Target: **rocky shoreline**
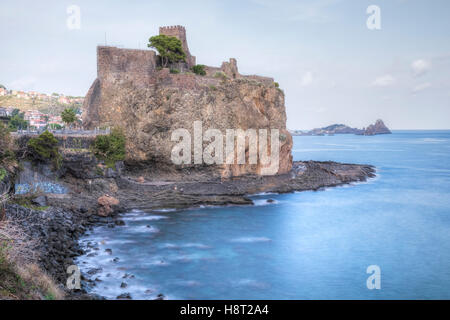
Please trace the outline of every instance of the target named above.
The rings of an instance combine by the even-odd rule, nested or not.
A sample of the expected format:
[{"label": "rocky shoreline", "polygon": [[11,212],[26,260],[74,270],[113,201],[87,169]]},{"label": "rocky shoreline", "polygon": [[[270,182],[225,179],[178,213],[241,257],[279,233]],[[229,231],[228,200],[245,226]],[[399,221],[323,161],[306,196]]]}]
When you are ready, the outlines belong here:
[{"label": "rocky shoreline", "polygon": [[[77,241],[85,232],[101,224],[105,224],[112,228],[124,224],[118,217],[118,213],[133,209],[150,210],[165,208],[184,208],[214,205],[253,205],[248,195],[265,192],[278,193],[285,193],[297,191],[316,190],[327,187],[332,187],[355,182],[363,182],[375,176],[375,167],[368,165],[344,164],[333,162],[293,162],[293,169],[287,174],[272,176],[244,176],[233,179],[207,179],[197,176],[189,178],[173,178],[169,181],[156,180],[149,176],[136,178],[135,174],[125,174],[95,182],[69,177],[64,179],[66,184],[70,186],[71,191],[66,197],[48,198],[49,209],[43,210],[35,210],[9,203],[6,207],[7,219],[22,230],[30,240],[30,244],[36,253],[36,261],[45,270],[64,288],[68,275],[66,271],[68,266],[73,265],[76,257],[86,253]],[[107,191],[121,202],[110,216],[104,217],[98,216],[98,197],[105,193],[105,188],[95,188],[99,184],[108,185]],[[84,277],[82,290],[66,291],[67,299],[102,299],[87,293],[88,277]]]}]

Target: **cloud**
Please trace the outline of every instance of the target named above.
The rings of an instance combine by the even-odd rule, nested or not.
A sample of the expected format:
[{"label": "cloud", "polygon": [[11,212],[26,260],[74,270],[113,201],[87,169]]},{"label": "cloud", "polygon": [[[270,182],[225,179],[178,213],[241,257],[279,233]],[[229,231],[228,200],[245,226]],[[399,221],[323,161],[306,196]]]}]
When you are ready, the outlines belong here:
[{"label": "cloud", "polygon": [[426,73],[430,70],[431,66],[431,62],[423,59],[419,59],[412,62],[411,67],[415,76],[420,76]]},{"label": "cloud", "polygon": [[414,87],[412,91],[413,93],[414,94],[424,90],[430,87],[431,87],[431,83],[427,82],[425,83],[423,83],[418,85]]},{"label": "cloud", "polygon": [[387,74],[379,77],[374,80],[371,85],[377,87],[388,87],[394,85],[396,81],[394,77],[391,75]]},{"label": "cloud", "polygon": [[305,87],[311,85],[313,82],[314,81],[312,72],[308,71],[303,76],[301,80],[300,85]]}]

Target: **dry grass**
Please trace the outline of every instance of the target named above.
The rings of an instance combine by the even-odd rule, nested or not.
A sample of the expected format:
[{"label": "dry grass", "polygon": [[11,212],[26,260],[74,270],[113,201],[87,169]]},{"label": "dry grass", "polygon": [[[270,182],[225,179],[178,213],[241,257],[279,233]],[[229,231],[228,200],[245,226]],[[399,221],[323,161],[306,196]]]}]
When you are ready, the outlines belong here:
[{"label": "dry grass", "polygon": [[28,264],[22,267],[18,267],[17,270],[18,275],[27,283],[33,287],[38,288],[37,296],[40,298],[55,300],[60,300],[64,298],[64,294],[62,290],[56,285],[49,275],[42,271],[40,267],[36,264],[32,263],[33,264]]},{"label": "dry grass", "polygon": [[37,300],[45,299],[49,300],[60,299],[64,299],[64,292],[55,283],[36,263],[36,257],[33,248],[33,242],[24,235],[19,228],[6,221],[0,221],[0,299],[15,299],[20,300],[24,299]]}]

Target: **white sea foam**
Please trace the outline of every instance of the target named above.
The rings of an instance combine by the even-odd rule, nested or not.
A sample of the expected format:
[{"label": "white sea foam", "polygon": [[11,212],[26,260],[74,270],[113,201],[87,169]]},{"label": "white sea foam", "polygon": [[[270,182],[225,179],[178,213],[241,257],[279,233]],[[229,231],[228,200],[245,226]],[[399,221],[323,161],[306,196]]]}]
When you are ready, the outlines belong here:
[{"label": "white sea foam", "polygon": [[269,192],[260,192],[262,193],[251,194],[251,196],[261,196],[272,195],[276,195],[279,193]]},{"label": "white sea foam", "polygon": [[180,244],[166,243],[160,246],[160,247],[164,249],[173,249],[188,248],[207,249],[211,248],[210,246],[200,243],[192,243]]},{"label": "white sea foam", "polygon": [[154,212],[174,212],[178,210],[179,209],[170,208],[166,208],[168,209],[157,209],[151,210]]},{"label": "white sea foam", "polygon": [[193,280],[188,280],[184,281],[179,281],[175,283],[178,285],[188,287],[193,287],[200,286],[201,284],[200,282]]},{"label": "white sea foam", "polygon": [[233,284],[240,286],[246,286],[259,289],[264,289],[268,287],[269,285],[263,282],[251,279],[242,279],[237,281]]},{"label": "white sea foam", "polygon": [[159,215],[153,215],[147,214],[145,215],[133,216],[129,217],[127,216],[123,218],[123,220],[140,221],[149,221],[156,220],[167,219],[170,217]]},{"label": "white sea foam", "polygon": [[445,142],[449,141],[447,139],[431,138],[422,138],[424,139],[420,139],[420,141],[430,143],[438,143]]},{"label": "white sea foam", "polygon": [[263,242],[267,242],[272,240],[271,239],[266,237],[239,237],[241,238],[236,238],[231,240],[232,242],[247,243]]},{"label": "white sea foam", "polygon": [[207,249],[211,248],[211,247],[201,243],[189,243],[182,245],[182,247],[189,248]]},{"label": "white sea foam", "polygon": [[255,199],[257,200],[253,200],[254,204],[254,206],[262,206],[271,205],[279,203],[278,201],[271,199],[274,201],[272,202],[268,202],[268,199]]},{"label": "white sea foam", "polygon": [[172,249],[176,249],[181,248],[179,247],[181,246],[170,243],[166,243],[160,246],[161,248]]},{"label": "white sea foam", "polygon": [[157,233],[161,231],[157,228],[153,226],[137,226],[139,227],[135,227],[131,228],[131,231],[134,232],[153,233]]}]

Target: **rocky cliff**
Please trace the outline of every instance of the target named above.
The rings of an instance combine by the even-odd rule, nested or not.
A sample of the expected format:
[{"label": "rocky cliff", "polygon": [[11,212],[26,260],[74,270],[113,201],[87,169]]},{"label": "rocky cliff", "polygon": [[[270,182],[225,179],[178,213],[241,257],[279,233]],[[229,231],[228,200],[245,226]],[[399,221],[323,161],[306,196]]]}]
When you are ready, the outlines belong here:
[{"label": "rocky cliff", "polygon": [[[224,143],[226,129],[253,129],[257,131],[267,129],[269,134],[273,129],[279,129],[279,164],[277,174],[288,173],[292,167],[292,137],[286,129],[286,116],[283,92],[275,86],[273,79],[255,76],[244,76],[239,74],[235,59],[223,63],[221,68],[206,67],[207,75],[202,76],[187,72],[175,74],[166,69],[158,69],[151,63],[152,55],[132,50],[100,47],[98,51],[98,76],[87,94],[84,107],[85,111],[84,122],[85,127],[90,128],[97,126],[113,126],[123,128],[127,138],[127,154],[126,163],[130,164],[172,169],[176,168],[205,167],[205,164],[184,164],[177,166],[172,163],[171,154],[176,142],[172,141],[172,133],[178,129],[185,129],[194,137],[194,122],[202,121],[203,133],[208,129],[218,129],[223,135]],[[264,174],[264,166],[259,160],[255,165],[248,162],[249,151],[252,146],[247,139],[245,148],[246,158],[245,164],[238,164],[236,160],[231,164],[214,164],[208,166],[212,173],[224,177],[237,176],[247,174]],[[204,139],[203,148],[207,147],[209,140]],[[268,145],[272,143],[269,136]]]}]

